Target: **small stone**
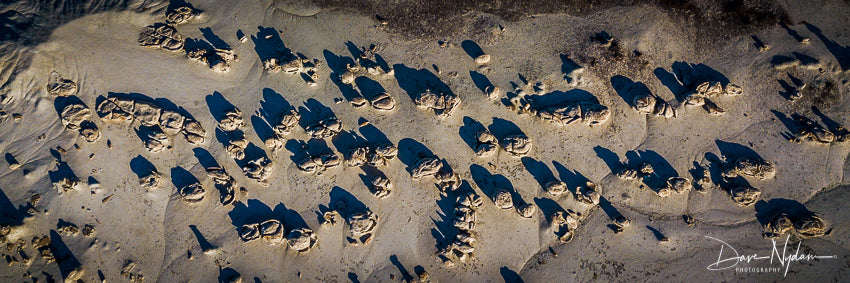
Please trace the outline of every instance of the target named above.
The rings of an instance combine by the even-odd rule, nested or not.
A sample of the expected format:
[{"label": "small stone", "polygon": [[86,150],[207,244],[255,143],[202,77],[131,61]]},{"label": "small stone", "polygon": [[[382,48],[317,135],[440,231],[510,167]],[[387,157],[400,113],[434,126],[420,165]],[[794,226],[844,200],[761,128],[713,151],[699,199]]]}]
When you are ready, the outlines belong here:
[{"label": "small stone", "polygon": [[475,58],[475,62],[478,64],[485,64],[489,62],[491,58],[491,56],[487,54],[483,54]]}]

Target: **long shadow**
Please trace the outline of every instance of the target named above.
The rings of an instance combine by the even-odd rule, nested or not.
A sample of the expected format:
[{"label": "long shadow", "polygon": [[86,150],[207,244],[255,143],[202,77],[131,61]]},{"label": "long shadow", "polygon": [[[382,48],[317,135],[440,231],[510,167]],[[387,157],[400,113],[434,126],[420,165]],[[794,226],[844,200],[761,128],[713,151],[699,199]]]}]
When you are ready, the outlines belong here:
[{"label": "long shadow", "polygon": [[348,275],[348,279],[351,280],[352,283],[360,283],[360,281],[357,274],[353,272],[349,272]]},{"label": "long shadow", "polygon": [[722,173],[724,169],[724,165],[722,159],[713,153],[707,151],[704,156],[706,160],[710,162],[708,167],[710,176],[710,180],[715,184],[724,184],[726,182],[722,176]]},{"label": "long shadow", "polygon": [[515,189],[510,180],[502,175],[490,173],[487,169],[477,164],[470,165],[470,171],[473,180],[481,190],[491,201],[495,201],[495,195],[500,189],[510,191],[514,205],[522,204],[525,203],[521,196]]},{"label": "long shadow", "polygon": [[601,197],[600,200],[599,205],[609,218],[611,220],[613,220],[623,215],[608,201],[606,197]]},{"label": "long shadow", "polygon": [[621,161],[618,155],[612,151],[606,148],[597,145],[593,148],[599,158],[603,160],[609,168],[612,173],[617,173],[622,169],[624,165]]},{"label": "long shadow", "polygon": [[349,101],[356,97],[361,96],[357,89],[352,85],[342,83],[338,78],[347,71],[346,66],[347,64],[354,65],[355,61],[348,57],[339,56],[328,50],[324,50],[323,54],[328,65],[331,70],[330,76],[335,85],[337,86],[345,99]]},{"label": "long shadow", "polygon": [[62,278],[67,279],[71,272],[81,267],[79,260],[75,257],[73,253],[65,243],[60,235],[56,231],[51,229],[49,233],[51,241],[50,249],[52,251],[59,268]]},{"label": "long shadow", "polygon": [[566,184],[569,190],[579,187],[584,187],[590,180],[582,174],[576,170],[571,170],[567,169],[564,165],[557,161],[553,161],[553,165],[559,176],[562,182]]},{"label": "long shadow", "polygon": [[476,58],[480,56],[485,54],[481,47],[478,44],[471,40],[465,40],[461,42],[461,46],[464,51],[472,58]]},{"label": "long shadow", "polygon": [[279,123],[282,115],[288,111],[294,109],[290,103],[280,94],[270,88],[264,88],[262,91],[263,98],[260,102],[261,107],[258,112],[262,118],[266,120],[270,124],[275,124]]},{"label": "long shadow", "polygon": [[212,94],[206,96],[205,99],[211,114],[218,123],[223,119],[225,112],[238,108],[230,102],[220,93],[220,92],[216,91]]},{"label": "long shadow", "polygon": [[15,157],[10,153],[6,153],[5,156],[4,156],[7,163],[8,164],[10,165],[15,164],[19,164],[19,163]]},{"label": "long shadow", "polygon": [[363,137],[352,131],[342,131],[331,139],[331,142],[336,150],[336,151],[341,153],[346,156],[354,149],[368,144],[367,140]]},{"label": "long shadow", "polygon": [[780,112],[776,110],[770,110],[776,117],[786,128],[789,132],[780,133],[787,139],[793,137],[792,133],[797,131],[797,126],[794,120],[783,113]]},{"label": "long shadow", "polygon": [[461,138],[471,149],[475,150],[477,144],[477,140],[476,136],[479,131],[486,129],[484,125],[470,117],[466,116],[463,119],[464,125],[459,128],[459,133],[458,133]]},{"label": "long shadow", "polygon": [[834,133],[837,133],[841,131],[840,129],[842,125],[834,120],[825,115],[818,107],[814,106],[812,106],[811,110],[812,108],[813,113],[819,117],[828,130]]},{"label": "long shadow", "polygon": [[503,139],[508,136],[515,135],[526,135],[516,124],[511,121],[496,117],[492,117],[492,123],[488,126],[488,130],[499,140]]},{"label": "long shadow", "polygon": [[145,157],[138,155],[130,161],[129,165],[132,171],[140,178],[146,176],[152,172],[157,172],[156,167],[149,161]]},{"label": "long shadow", "polygon": [[572,73],[574,71],[582,68],[580,65],[571,59],[570,59],[568,55],[564,54],[560,54],[559,56],[562,62],[561,68],[561,72],[564,74],[565,78],[569,78],[568,75]]},{"label": "long shadow", "polygon": [[206,251],[210,250],[215,249],[215,246],[210,243],[197,228],[195,225],[189,225],[189,227],[192,231],[197,240],[202,251]]},{"label": "long shadow", "polygon": [[305,101],[303,106],[298,107],[298,111],[301,115],[300,124],[305,129],[311,125],[318,123],[320,120],[331,117],[336,117],[336,116],[332,109],[319,102],[318,100],[311,98]]},{"label": "long shadow", "polygon": [[753,39],[753,43],[754,47],[761,49],[767,46],[766,45],[766,44],[759,38],[755,35],[751,35],[751,39]]},{"label": "long shadow", "polygon": [[747,146],[736,143],[722,141],[720,140],[714,140],[720,150],[721,156],[725,158],[727,162],[733,162],[738,159],[745,158],[760,160],[762,160],[761,156],[751,148]]},{"label": "long shadow", "polygon": [[435,226],[435,227],[431,229],[431,233],[435,240],[435,246],[439,251],[450,245],[457,236],[458,230],[454,225],[454,210],[457,204],[456,202],[458,195],[467,194],[474,191],[471,186],[466,180],[462,180],[461,184],[457,190],[448,192],[444,195],[435,201],[439,209],[438,213],[439,219],[430,218]]},{"label": "long shadow", "polygon": [[307,144],[306,142],[294,139],[290,139],[285,143],[284,148],[291,153],[290,159],[292,162],[297,164],[297,163],[311,155],[307,150]]},{"label": "long shadow", "polygon": [[472,80],[475,85],[480,91],[485,92],[488,87],[492,86],[492,84],[490,80],[484,75],[476,71],[470,71],[469,73]]},{"label": "long shadow", "polygon": [[797,41],[800,42],[804,39],[797,31],[792,29],[786,24],[782,22],[778,22],[778,23],[782,28],[786,30],[787,33]]},{"label": "long shadow", "polygon": [[58,182],[65,178],[75,179],[76,180],[80,180],[70,167],[67,162],[61,161],[57,163],[56,170],[48,171],[49,177],[52,183]]},{"label": "long shadow", "polygon": [[415,98],[426,90],[429,89],[436,93],[454,94],[450,88],[446,84],[430,71],[426,69],[416,69],[410,68],[402,64],[395,64],[393,67],[395,71],[395,78],[401,88],[407,93],[411,100],[415,100]]},{"label": "long shadow", "polygon": [[215,48],[220,49],[230,49],[231,47],[217,35],[212,31],[210,27],[205,27],[207,28],[199,28],[206,41],[207,41],[215,47]]},{"label": "long shadow", "polygon": [[[251,38],[255,46],[255,51],[259,57],[261,62],[263,62],[271,58],[279,58],[283,55],[289,58],[282,58],[285,59],[290,59],[294,57],[291,51],[285,45],[281,38],[279,33],[275,28],[269,27],[258,26],[258,31],[256,35],[252,35]],[[267,40],[266,37],[270,37]]]},{"label": "long shadow", "polygon": [[287,230],[291,230],[301,228],[309,228],[309,227],[303,217],[296,211],[288,208],[282,203],[277,204],[273,210],[273,214],[281,218],[281,220]]},{"label": "long shadow", "polygon": [[178,166],[171,169],[170,173],[171,177],[172,183],[177,189],[183,188],[189,184],[198,183],[199,181],[192,173],[182,167]]},{"label": "long shadow", "polygon": [[241,274],[232,268],[228,267],[220,270],[219,273],[218,282],[220,283],[241,282],[241,280],[237,281],[234,281],[234,279],[239,278],[241,278]]},{"label": "long shadow", "polygon": [[652,232],[657,241],[661,241],[666,238],[660,231],[653,227],[646,225],[648,226],[644,226]]},{"label": "long shadow", "polygon": [[547,197],[537,197],[539,198],[534,198],[534,202],[544,216],[546,220],[546,224],[550,226],[552,225],[552,216],[557,212],[566,212],[566,210],[556,201]]},{"label": "long shadow", "polygon": [[199,164],[205,168],[216,167],[222,167],[218,163],[216,159],[205,149],[197,147],[199,148],[193,148],[194,155],[198,160]]},{"label": "long shadow", "polygon": [[557,180],[554,175],[550,168],[543,162],[534,159],[529,157],[522,157],[521,159],[522,163],[527,171],[532,174],[533,178],[537,181],[541,188],[545,188],[546,183],[551,182],[549,181]]},{"label": "long shadow", "polygon": [[658,68],[653,71],[656,76],[675,96],[681,102],[685,93],[696,88],[700,83],[712,81],[718,81],[725,85],[729,83],[728,78],[724,75],[716,70],[702,63],[698,64],[677,61],[671,65],[672,72],[669,72],[662,68]]},{"label": "long shadow", "polygon": [[334,186],[329,194],[330,198],[330,203],[337,206],[341,205],[344,207],[338,207],[336,208],[342,218],[346,219],[352,214],[368,210],[367,206],[355,196],[346,190],[338,186]]},{"label": "long shadow", "polygon": [[654,173],[644,178],[644,183],[653,189],[665,186],[666,182],[669,178],[678,176],[677,172],[667,160],[655,151],[648,150],[644,151],[630,151],[625,154],[629,162],[629,167],[635,167],[642,163],[647,163],[651,165],[654,170]]},{"label": "long shadow", "polygon": [[794,218],[807,217],[815,214],[815,213],[807,209],[805,205],[795,200],[780,198],[776,198],[765,201],[766,200],[759,200],[754,206],[756,213],[756,217],[760,224],[763,226],[771,221],[774,216],[778,213],[785,213]]},{"label": "long shadow", "polygon": [[507,267],[501,267],[500,270],[500,274],[505,282],[508,283],[519,283],[524,282],[524,281],[518,273],[512,270],[511,270]]},{"label": "long shadow", "polygon": [[233,209],[228,214],[232,224],[237,232],[243,225],[257,223],[271,219],[275,219],[284,223],[282,218],[275,214],[270,207],[259,200],[255,199],[249,199],[244,203],[240,202],[236,202]]},{"label": "long shadow", "polygon": [[65,107],[72,104],[81,104],[86,106],[86,108],[91,108],[86,105],[78,96],[72,95],[70,96],[62,96],[55,98],[54,103],[54,107],[57,114],[60,115]]},{"label": "long shadow", "polygon": [[843,46],[825,36],[820,29],[813,25],[809,23],[804,23],[808,30],[815,34],[824,44],[827,49],[836,59],[843,71],[847,71],[850,67],[850,45]]},{"label": "long shadow", "polygon": [[679,80],[689,90],[694,88],[701,83],[709,81],[716,81],[725,85],[729,83],[729,81],[727,77],[718,71],[702,63],[696,64],[679,61],[674,63],[673,63],[671,67],[674,73]]},{"label": "long shadow", "polygon": [[360,58],[363,53],[363,51],[352,42],[351,41],[347,41],[345,42],[344,43],[346,47],[346,48],[353,58]]},{"label": "long shadow", "polygon": [[783,89],[785,91],[780,91],[779,93],[783,98],[787,100],[791,100],[792,99],[792,95],[796,89],[797,88],[793,86],[789,84],[789,83],[782,79],[778,79],[777,81]]},{"label": "long shadow", "polygon": [[359,127],[359,131],[361,135],[371,143],[377,144],[386,143],[392,143],[386,135],[380,130],[372,124],[369,124],[365,126]]},{"label": "long shadow", "polygon": [[11,201],[3,190],[0,190],[0,217],[0,225],[18,226],[23,224],[23,221],[26,217],[31,216],[27,212],[29,205],[25,206],[20,206],[16,207]]},{"label": "long shadow", "polygon": [[[328,146],[326,141],[321,139],[313,139],[306,141],[299,141],[301,140],[289,139],[285,145],[285,148],[292,153],[291,160],[296,163],[300,161],[309,156],[313,156],[322,154],[327,153],[334,153]],[[247,157],[247,150],[246,155]]]},{"label": "long shadow", "polygon": [[413,282],[413,277],[398,259],[396,255],[393,255],[389,257],[390,262],[398,268],[400,273],[401,273],[403,283],[404,282]]},{"label": "long shadow", "polygon": [[545,94],[537,95],[532,95],[526,96],[526,98],[534,109],[543,109],[551,107],[560,107],[582,102],[598,103],[598,99],[594,95],[587,91],[579,89],[572,89],[565,92],[563,91],[553,91]]},{"label": "long shadow", "polygon": [[401,162],[407,166],[406,170],[409,173],[411,173],[416,161],[422,157],[433,157],[435,156],[430,149],[421,143],[413,139],[409,138],[404,138],[398,142],[398,157]]},{"label": "long shadow", "polygon": [[[651,92],[645,84],[641,82],[635,82],[628,78],[624,76],[620,75],[616,75],[610,79],[613,88],[617,93],[628,105],[634,107],[633,103],[634,97],[645,94],[651,94]],[[673,91],[672,87],[670,91]],[[675,95],[678,92],[674,92]]]},{"label": "long shadow", "polygon": [[374,96],[380,93],[385,93],[386,89],[378,82],[365,76],[361,76],[356,78],[354,82],[363,97],[371,100]]},{"label": "long shadow", "polygon": [[264,140],[275,135],[275,133],[270,122],[257,115],[251,115],[250,120],[254,130],[258,137],[262,140]]}]

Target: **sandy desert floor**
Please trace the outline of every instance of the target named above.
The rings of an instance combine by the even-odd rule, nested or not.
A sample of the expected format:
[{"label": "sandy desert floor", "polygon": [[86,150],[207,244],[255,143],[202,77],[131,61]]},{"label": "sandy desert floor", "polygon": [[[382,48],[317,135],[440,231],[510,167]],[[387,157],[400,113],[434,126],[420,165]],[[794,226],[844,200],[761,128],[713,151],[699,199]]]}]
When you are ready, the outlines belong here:
[{"label": "sandy desert floor", "polygon": [[0,168],[0,236],[4,244],[0,278],[5,282],[97,281],[202,282],[288,282],[292,281],[385,282],[420,280],[437,282],[782,281],[843,281],[850,277],[850,212],[841,210],[850,195],[850,134],[841,125],[850,126],[850,2],[837,0],[799,1],[593,1],[569,4],[558,1],[190,1],[4,1],[0,6],[0,148],[7,164]]}]

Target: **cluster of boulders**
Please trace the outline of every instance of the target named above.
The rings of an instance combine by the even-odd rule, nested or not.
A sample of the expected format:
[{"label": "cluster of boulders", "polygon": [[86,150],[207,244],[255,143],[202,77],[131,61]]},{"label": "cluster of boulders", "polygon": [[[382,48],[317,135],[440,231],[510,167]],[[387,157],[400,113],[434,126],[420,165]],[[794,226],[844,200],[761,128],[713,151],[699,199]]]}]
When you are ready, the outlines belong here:
[{"label": "cluster of boulders", "polygon": [[[652,189],[658,196],[663,198],[671,196],[674,193],[683,194],[694,188],[692,181],[686,177],[674,176],[667,179],[664,185]],[[626,180],[635,180],[640,179],[642,189],[650,187],[652,186],[646,182],[647,180],[653,177],[658,177],[650,163],[642,163],[636,168],[632,168],[626,167],[615,174],[620,178]],[[704,193],[705,191],[701,189],[699,192]],[[703,188],[706,186],[704,185],[699,188]]]},{"label": "cluster of boulders", "polygon": [[566,211],[557,211],[552,215],[551,220],[553,224],[557,225],[557,229],[555,233],[558,238],[559,242],[564,243],[568,243],[573,239],[575,232],[578,227],[579,221],[583,219],[583,215],[581,213],[570,210]]},{"label": "cluster of boulders", "polygon": [[223,168],[217,167],[210,167],[206,168],[207,176],[213,180],[215,187],[219,190],[220,194],[220,201],[222,205],[228,205],[235,202],[234,201],[236,198],[236,192],[244,190],[244,188],[240,188],[233,177],[226,172]]},{"label": "cluster of boulders", "polygon": [[[187,38],[177,30],[176,25],[188,22],[193,18],[199,16],[201,12],[188,6],[182,6],[167,10],[166,15],[166,23],[156,23],[145,27],[140,34],[137,42],[142,46],[165,50],[174,52],[184,50],[187,57],[193,60],[206,64],[213,70],[217,72],[224,73],[229,71],[232,62],[238,61],[238,57],[234,51],[228,47],[222,47],[218,48],[209,46],[202,44],[187,44]],[[200,42],[200,40],[195,40],[195,42]]]},{"label": "cluster of boulders", "polygon": [[[515,90],[517,95],[509,99],[507,106],[510,110],[515,111],[520,114],[526,114],[554,124],[562,126],[571,124],[577,122],[581,122],[589,126],[599,125],[605,123],[611,117],[611,110],[606,106],[595,102],[585,101],[574,102],[566,104],[544,107],[534,106],[535,99],[540,96],[546,94],[547,86],[544,82],[539,82],[534,85],[534,92],[529,92],[518,86]],[[488,89],[493,97],[498,95],[498,88]]]},{"label": "cluster of boulders", "polygon": [[391,194],[393,185],[390,181],[381,171],[370,178],[370,182],[369,191],[373,194],[380,199],[383,199],[387,197]]},{"label": "cluster of boulders", "polygon": [[677,115],[676,109],[668,102],[662,98],[648,92],[640,94],[634,96],[632,102],[632,108],[643,114],[651,114],[661,116],[665,118],[675,118]]},{"label": "cluster of boulders", "polygon": [[97,107],[98,114],[103,121],[114,123],[131,123],[135,121],[146,128],[145,144],[147,149],[156,152],[166,148],[171,145],[169,137],[181,133],[190,144],[200,145],[204,143],[206,132],[199,122],[176,111],[163,109],[153,101],[120,96],[112,96],[103,100]]},{"label": "cluster of boulders", "polygon": [[64,98],[56,103],[62,104],[59,114],[61,121],[66,129],[78,131],[83,138],[88,142],[96,142],[101,136],[100,131],[97,126],[91,119],[91,110],[75,96],[78,90],[78,84],[70,79],[66,79],[56,72],[52,72],[47,87],[48,93],[55,98]]},{"label": "cluster of boulders", "polygon": [[144,188],[148,191],[156,190],[160,188],[164,185],[164,179],[161,173],[160,173],[155,170],[149,170],[141,175],[139,178],[139,182],[140,186]]},{"label": "cluster of boulders", "polygon": [[159,48],[170,51],[177,51],[183,48],[185,43],[185,37],[177,31],[175,25],[186,23],[202,13],[199,11],[189,6],[181,6],[169,9],[165,15],[165,23],[156,23],[147,27],[140,33],[138,41],[141,46]]},{"label": "cluster of boulders", "polygon": [[433,92],[429,88],[415,97],[414,101],[418,107],[433,110],[436,115],[441,118],[445,118],[451,115],[452,112],[460,105],[461,101],[459,97],[451,93]]},{"label": "cluster of boulders", "polygon": [[421,179],[433,176],[436,180],[436,184],[442,195],[446,195],[449,192],[457,190],[460,187],[461,183],[460,177],[447,166],[443,166],[443,161],[438,158],[425,156],[419,158],[411,169],[411,176],[415,179]]},{"label": "cluster of boulders", "polygon": [[376,58],[377,46],[371,45],[369,48],[361,47],[360,55],[354,58],[355,62],[354,64],[347,64],[345,72],[339,75],[338,79],[345,84],[353,84],[357,77],[370,75],[375,76],[386,76],[391,77],[395,74],[393,69],[386,70],[378,64]]},{"label": "cluster of boulders", "polygon": [[366,245],[371,241],[378,224],[378,216],[368,209],[349,215],[347,219],[346,219],[349,226],[349,235],[347,238],[348,242],[353,245]]},{"label": "cluster of boulders", "polygon": [[812,141],[827,144],[843,142],[850,140],[850,130],[846,129],[843,125],[838,125],[835,129],[831,130],[824,127],[809,118],[799,114],[795,113],[791,115],[791,117],[795,123],[794,136],[790,137],[788,141],[797,142]]},{"label": "cluster of boulders", "polygon": [[341,162],[339,155],[333,152],[328,152],[326,153],[317,154],[313,155],[309,155],[301,160],[296,164],[299,170],[317,175],[323,174],[327,169],[332,168],[338,166]]},{"label": "cluster of boulders", "polygon": [[378,110],[385,111],[389,111],[393,110],[395,106],[395,102],[394,98],[385,92],[379,92],[378,94],[372,95],[370,99],[366,99],[366,98],[362,96],[358,96],[351,99],[350,103],[355,107],[360,107],[364,106],[368,104],[374,108]]},{"label": "cluster of boulders", "polygon": [[[610,118],[610,110],[605,106],[597,103],[589,102],[578,102],[571,105],[550,107],[532,111],[536,116],[542,120],[551,122],[558,125],[568,125],[575,122],[581,122],[591,126],[605,123]],[[530,109],[530,104],[524,104],[523,109]]]},{"label": "cluster of boulders", "polygon": [[739,185],[747,182],[737,182],[734,180],[745,176],[760,180],[771,179],[775,177],[776,171],[775,166],[771,162],[758,158],[738,158],[740,159],[728,161],[720,165],[722,170],[721,175],[724,181],[723,186],[728,187],[728,192],[732,200],[740,206],[748,206],[754,204],[759,198],[762,192],[759,189],[749,186],[749,184]]},{"label": "cluster of boulders", "polygon": [[362,166],[367,164],[374,167],[385,166],[388,162],[396,157],[398,153],[398,149],[391,143],[382,143],[374,146],[365,145],[355,148],[349,152],[346,158],[347,163],[349,166],[356,167]]},{"label": "cluster of boulders", "polygon": [[601,198],[601,187],[595,183],[590,181],[587,181],[584,186],[580,186],[575,188],[574,195],[575,199],[580,202],[586,204],[595,205],[599,205]]},{"label": "cluster of boulders", "polygon": [[831,230],[825,222],[818,216],[814,213],[791,213],[780,210],[775,212],[770,218],[768,222],[764,223],[764,231],[763,236],[769,238],[775,238],[789,232],[793,231],[804,238],[817,237],[827,235]]},{"label": "cluster of boulders", "polygon": [[245,122],[242,116],[242,112],[237,108],[233,107],[232,109],[225,111],[219,121],[218,128],[230,135],[227,141],[223,141],[225,143],[225,150],[231,158],[240,161],[245,161],[244,164],[242,168],[245,175],[249,178],[257,181],[260,185],[265,187],[269,185],[268,180],[273,172],[274,166],[271,160],[264,156],[257,156],[245,162],[246,156],[245,151],[250,144],[240,129],[245,126]]},{"label": "cluster of boulders", "polygon": [[169,51],[178,51],[184,48],[185,42],[185,36],[178,32],[174,25],[166,23],[155,23],[144,28],[140,34],[138,40],[139,44],[142,46],[166,50]]},{"label": "cluster of boulders", "polygon": [[[308,86],[315,87],[319,78],[318,68],[323,62],[317,59],[310,60],[300,54],[295,54],[284,46],[281,40],[275,48],[279,55],[263,59],[262,63],[265,70],[271,73],[277,73],[282,72],[286,74],[292,75],[301,73]],[[275,39],[274,34],[266,34],[263,39],[271,41]]]},{"label": "cluster of boulders", "polygon": [[321,120],[314,124],[306,127],[305,130],[308,135],[315,139],[323,139],[330,138],[336,135],[342,131],[343,124],[338,118],[334,116],[330,116]]},{"label": "cluster of boulders", "polygon": [[260,238],[271,245],[277,245],[285,242],[289,248],[299,253],[306,253],[317,244],[317,236],[311,229],[304,227],[291,229],[289,233],[285,233],[285,227],[277,219],[271,219],[258,223],[252,223],[243,225],[239,231],[240,238],[245,242],[249,242]]},{"label": "cluster of boulders", "polygon": [[725,85],[725,88],[721,82],[703,82],[702,84],[698,85],[694,91],[686,95],[684,101],[685,105],[698,106],[702,106],[704,110],[711,114],[718,115],[725,114],[725,110],[719,106],[710,99],[720,95],[735,96],[743,95],[743,89],[738,85],[730,83]]},{"label": "cluster of boulders", "polygon": [[473,149],[476,155],[480,157],[490,157],[494,155],[498,152],[499,143],[497,138],[491,133],[485,129],[481,129],[476,134],[476,139],[475,144]]},{"label": "cluster of boulders", "polygon": [[229,71],[232,63],[238,61],[238,56],[231,48],[210,48],[196,44],[186,48],[186,53],[187,57],[198,62],[208,65],[214,72],[225,73]]},{"label": "cluster of boulders", "polygon": [[283,148],[285,144],[286,138],[298,124],[300,120],[301,116],[295,109],[291,109],[282,114],[278,121],[273,122],[272,126],[273,134],[272,136],[266,138],[264,142],[267,148],[268,148],[274,152]]},{"label": "cluster of boulders", "polygon": [[457,197],[454,213],[453,226],[459,230],[454,240],[436,254],[446,267],[454,267],[455,261],[466,262],[474,257],[474,247],[477,241],[478,235],[474,232],[478,218],[476,208],[480,207],[483,203],[483,199],[472,191],[468,193]]}]

